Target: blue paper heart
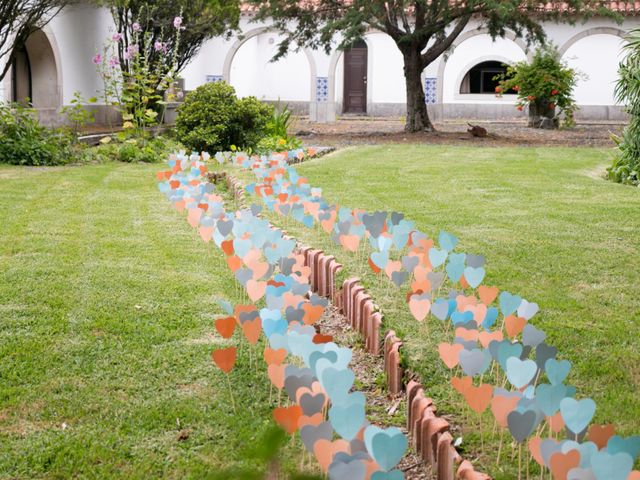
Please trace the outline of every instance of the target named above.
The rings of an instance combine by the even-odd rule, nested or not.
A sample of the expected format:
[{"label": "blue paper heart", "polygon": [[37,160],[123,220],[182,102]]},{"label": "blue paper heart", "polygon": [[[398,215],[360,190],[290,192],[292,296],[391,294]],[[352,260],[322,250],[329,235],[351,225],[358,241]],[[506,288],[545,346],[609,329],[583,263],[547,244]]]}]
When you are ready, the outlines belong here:
[{"label": "blue paper heart", "polygon": [[447,275],[451,282],[455,283],[459,281],[463,274],[464,270],[464,263],[452,262],[450,261],[447,265],[445,269],[447,273]]},{"label": "blue paper heart", "polygon": [[536,403],[539,409],[547,416],[552,416],[556,414],[560,407],[560,403],[567,395],[567,390],[565,385],[561,384],[556,385],[544,384],[536,386],[535,395]]},{"label": "blue paper heart", "polygon": [[458,243],[458,239],[454,236],[444,231],[440,231],[439,238],[438,240],[440,247],[448,251],[449,252],[453,250]]},{"label": "blue paper heart", "polygon": [[371,255],[371,259],[372,263],[378,267],[379,269],[384,270],[387,264],[389,259],[389,255],[388,251],[383,251],[379,252],[373,252]]},{"label": "blue paper heart", "polygon": [[536,362],[529,359],[524,361],[517,357],[509,357],[506,361],[506,374],[510,383],[519,389],[530,383],[534,378],[538,370]]},{"label": "blue paper heart", "polygon": [[521,303],[523,299],[519,296],[510,294],[509,292],[504,291],[499,294],[499,303],[500,309],[505,316],[510,315],[515,312]]},{"label": "blue paper heart", "polygon": [[334,403],[329,410],[329,419],[335,431],[343,438],[350,441],[357,435],[365,420],[365,410],[364,405],[357,402],[353,402],[343,405]]},{"label": "blue paper heart", "polygon": [[560,412],[565,424],[573,433],[578,434],[585,430],[595,413],[596,405],[592,399],[588,398],[580,400],[579,401],[573,398],[564,398],[560,404]]},{"label": "blue paper heart", "polygon": [[440,250],[434,247],[433,247],[428,250],[428,255],[431,265],[434,269],[441,265],[446,261],[448,254],[447,250]]},{"label": "blue paper heart", "polygon": [[401,471],[397,470],[393,470],[389,472],[377,471],[371,476],[371,480],[404,480],[404,475]]},{"label": "blue paper heart", "polygon": [[623,452],[628,453],[632,457],[634,461],[640,454],[640,436],[633,436],[625,438],[621,437],[617,435],[613,435],[609,440],[607,446],[607,451],[612,454]]},{"label": "blue paper heart", "polygon": [[402,458],[408,446],[407,440],[403,433],[396,427],[391,427],[385,430],[375,426],[369,426],[365,431],[364,436],[365,444],[368,452],[382,470],[387,471],[392,470]]},{"label": "blue paper heart", "polygon": [[633,459],[627,453],[621,452],[613,455],[605,451],[592,454],[591,461],[591,468],[597,480],[626,480],[633,468]]},{"label": "blue paper heart", "polygon": [[[338,403],[346,397],[355,379],[354,373],[349,369],[338,370],[332,367],[325,367],[321,374],[320,381],[322,386],[331,400]],[[328,360],[322,359],[317,362],[316,367],[318,368],[319,364]]]},{"label": "blue paper heart", "polygon": [[463,324],[473,320],[474,319],[473,314],[473,313],[469,311],[463,312],[456,311],[451,314],[451,320],[454,325]]},{"label": "blue paper heart", "polygon": [[548,359],[545,363],[545,369],[547,376],[549,380],[552,385],[557,385],[562,383],[566,378],[569,372],[571,367],[571,363],[567,360],[559,361],[555,359]]},{"label": "blue paper heart", "polygon": [[489,330],[495,323],[497,319],[499,314],[498,309],[494,307],[489,307],[491,308],[488,308],[484,319],[482,322],[482,326],[485,330]]},{"label": "blue paper heart", "polygon": [[466,267],[464,270],[464,276],[469,286],[473,288],[477,288],[482,282],[484,278],[486,273],[483,267],[476,268],[470,267]]}]

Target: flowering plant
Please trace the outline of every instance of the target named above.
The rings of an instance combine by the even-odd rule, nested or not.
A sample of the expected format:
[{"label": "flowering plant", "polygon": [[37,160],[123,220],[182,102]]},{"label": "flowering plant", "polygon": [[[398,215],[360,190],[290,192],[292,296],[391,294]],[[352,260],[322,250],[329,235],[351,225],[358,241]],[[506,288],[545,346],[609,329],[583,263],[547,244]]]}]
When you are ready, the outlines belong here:
[{"label": "flowering plant", "polygon": [[539,127],[544,126],[544,119],[548,119],[553,126],[558,126],[560,115],[563,115],[565,126],[572,126],[574,122],[574,113],[577,107],[572,94],[577,81],[583,75],[568,66],[561,58],[557,49],[551,45],[546,45],[536,51],[531,62],[522,61],[508,67],[506,72],[498,76],[499,86],[495,88],[497,96],[510,90],[517,92],[517,103],[516,108],[521,111],[529,105],[530,126]]},{"label": "flowering plant", "polygon": [[[165,100],[165,93],[173,91],[172,87],[177,73],[177,53],[180,43],[180,36],[183,29],[181,16],[175,16],[173,23],[174,29],[168,41],[154,39],[150,29],[145,29],[142,25],[149,25],[151,19],[145,22],[137,21],[133,23],[126,42],[122,33],[115,33],[106,42],[101,53],[96,54],[93,60],[103,81],[103,96],[105,104],[114,105],[121,111],[124,129],[133,131],[139,136],[143,136],[144,128],[158,124],[159,110],[163,115],[166,102],[172,100],[173,93],[168,93]],[[158,58],[162,58],[162,61],[153,61]]]}]

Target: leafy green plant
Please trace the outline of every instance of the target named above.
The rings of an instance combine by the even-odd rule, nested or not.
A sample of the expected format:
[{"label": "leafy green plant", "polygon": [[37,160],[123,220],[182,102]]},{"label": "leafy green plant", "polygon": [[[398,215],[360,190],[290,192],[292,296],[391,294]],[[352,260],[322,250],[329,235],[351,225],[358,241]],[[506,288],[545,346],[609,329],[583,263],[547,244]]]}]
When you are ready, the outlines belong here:
[{"label": "leafy green plant", "polygon": [[256,151],[260,153],[267,153],[273,151],[285,151],[300,148],[302,144],[295,136],[289,134],[294,120],[293,114],[286,104],[282,105],[278,102],[275,107],[271,118],[267,124],[266,131],[266,136],[260,140],[256,146]]},{"label": "leafy green plant", "polygon": [[66,116],[67,121],[71,126],[74,137],[74,141],[77,141],[80,128],[81,128],[95,121],[95,112],[86,108],[86,105],[97,103],[97,97],[92,97],[88,99],[84,99],[80,91],[75,91],[72,98],[70,105],[62,107],[61,113]]},{"label": "leafy green plant", "polygon": [[237,98],[233,87],[224,82],[216,82],[202,85],[185,97],[185,101],[178,109],[175,131],[178,140],[188,148],[195,151],[227,151],[234,145],[244,148],[254,148],[265,135],[267,129],[267,125],[273,114],[273,107],[259,101],[254,97]]},{"label": "leafy green plant", "polygon": [[559,52],[555,46],[548,44],[537,49],[531,62],[522,61],[508,67],[506,72],[496,77],[500,82],[495,92],[500,95],[504,92],[513,91],[517,92],[517,109],[521,111],[527,106],[529,107],[529,126],[537,128],[548,128],[560,126],[560,116],[563,116],[565,126],[569,127],[574,125],[574,113],[577,107],[572,94],[577,81],[583,75],[571,68],[562,60]]},{"label": "leafy green plant", "polygon": [[71,146],[72,140],[67,129],[51,129],[40,124],[35,110],[18,104],[13,104],[0,104],[0,163],[7,163],[17,165],[34,165],[38,166],[51,165],[60,165],[68,163],[74,158]]},{"label": "leafy green plant", "polygon": [[624,47],[627,55],[619,67],[619,79],[614,90],[616,100],[626,105],[626,110],[631,117],[630,122],[623,132],[622,137],[611,136],[618,148],[618,153],[614,159],[612,166],[608,168],[608,175],[610,179],[617,182],[631,185],[640,186],[640,28],[631,31],[627,39],[627,43]]}]

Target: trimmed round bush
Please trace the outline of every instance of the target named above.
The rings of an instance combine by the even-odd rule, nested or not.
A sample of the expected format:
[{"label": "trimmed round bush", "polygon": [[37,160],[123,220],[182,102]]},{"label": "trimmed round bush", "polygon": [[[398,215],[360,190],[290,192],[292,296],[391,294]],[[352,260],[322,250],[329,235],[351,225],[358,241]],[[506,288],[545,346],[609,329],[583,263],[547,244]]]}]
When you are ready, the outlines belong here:
[{"label": "trimmed round bush", "polygon": [[179,107],[175,130],[178,140],[188,148],[195,151],[207,151],[212,153],[218,151],[228,151],[232,145],[243,148],[254,148],[265,133],[267,125],[273,114],[273,107],[261,102],[254,97],[237,98],[233,87],[223,82],[216,82],[202,85],[187,95],[183,104]]}]

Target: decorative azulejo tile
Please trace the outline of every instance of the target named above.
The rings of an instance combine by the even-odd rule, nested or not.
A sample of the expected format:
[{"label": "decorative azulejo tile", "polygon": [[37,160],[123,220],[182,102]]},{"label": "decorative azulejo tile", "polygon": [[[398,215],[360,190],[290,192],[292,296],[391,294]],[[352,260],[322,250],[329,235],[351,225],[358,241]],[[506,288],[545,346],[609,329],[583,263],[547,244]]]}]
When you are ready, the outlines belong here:
[{"label": "decorative azulejo tile", "polygon": [[206,82],[214,83],[217,82],[223,81],[223,76],[221,75],[206,75]]},{"label": "decorative azulejo tile", "polygon": [[428,104],[433,104],[437,103],[437,78],[425,78],[424,91],[425,89],[425,102]]},{"label": "decorative azulejo tile", "polygon": [[316,102],[328,102],[328,77],[316,77]]}]

